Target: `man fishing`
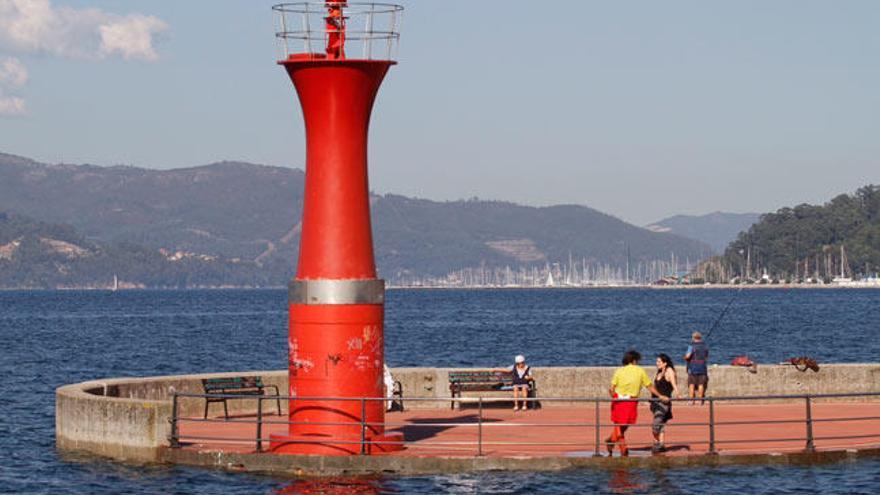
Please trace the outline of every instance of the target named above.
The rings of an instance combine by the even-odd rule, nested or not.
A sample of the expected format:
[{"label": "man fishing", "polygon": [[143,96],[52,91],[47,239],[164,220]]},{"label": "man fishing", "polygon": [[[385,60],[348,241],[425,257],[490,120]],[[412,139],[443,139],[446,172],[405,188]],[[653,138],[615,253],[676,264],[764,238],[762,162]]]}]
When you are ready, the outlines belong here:
[{"label": "man fishing", "polygon": [[707,345],[703,340],[702,335],[698,330],[692,334],[692,342],[688,347],[684,358],[687,363],[688,385],[690,404],[693,405],[696,395],[699,394],[701,405],[704,403],[705,394],[708,383],[708,363],[709,349]]}]

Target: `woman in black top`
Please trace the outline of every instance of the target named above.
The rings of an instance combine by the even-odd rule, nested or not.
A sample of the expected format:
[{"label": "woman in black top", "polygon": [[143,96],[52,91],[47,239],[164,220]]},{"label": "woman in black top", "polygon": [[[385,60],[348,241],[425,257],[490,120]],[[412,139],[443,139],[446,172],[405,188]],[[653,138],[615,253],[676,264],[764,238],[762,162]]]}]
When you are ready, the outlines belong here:
[{"label": "woman in black top", "polygon": [[[679,398],[679,394],[674,366],[670,357],[666,354],[662,353],[658,355],[656,363],[657,369],[653,381],[655,387],[663,396]],[[666,450],[664,445],[665,437],[664,427],[668,421],[672,419],[672,403],[656,400],[651,402],[650,408],[653,414],[652,432],[654,439],[654,444],[652,448],[652,452],[662,452]],[[658,398],[656,394],[652,394],[652,398]]]}]

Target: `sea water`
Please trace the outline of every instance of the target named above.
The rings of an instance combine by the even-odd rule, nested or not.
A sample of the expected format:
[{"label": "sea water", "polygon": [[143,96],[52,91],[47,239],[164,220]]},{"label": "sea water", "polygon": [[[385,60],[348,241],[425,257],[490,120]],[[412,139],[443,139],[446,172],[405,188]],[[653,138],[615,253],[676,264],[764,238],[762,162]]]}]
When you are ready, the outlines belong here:
[{"label": "sea water", "polygon": [[[163,291],[123,291],[0,292],[0,493],[157,493],[375,494],[442,493],[458,494],[691,493],[880,493],[880,459],[821,464],[649,469],[583,469],[554,473],[491,473],[309,481],[170,466],[135,467],[86,456],[60,454],[54,448],[54,390],[61,385],[98,378],[285,368],[286,362],[286,292],[282,290]],[[625,349],[636,348],[646,357],[665,351],[676,359],[684,353],[692,330],[707,332],[713,362],[726,363],[735,355],[747,354],[760,363],[775,363],[798,355],[810,355],[824,362],[875,362],[880,360],[880,290],[791,290],[781,289],[711,290],[589,289],[506,290],[389,290],[386,305],[386,353],[390,366],[461,366],[492,367],[508,365],[515,354],[524,353],[532,366],[616,365]]]}]

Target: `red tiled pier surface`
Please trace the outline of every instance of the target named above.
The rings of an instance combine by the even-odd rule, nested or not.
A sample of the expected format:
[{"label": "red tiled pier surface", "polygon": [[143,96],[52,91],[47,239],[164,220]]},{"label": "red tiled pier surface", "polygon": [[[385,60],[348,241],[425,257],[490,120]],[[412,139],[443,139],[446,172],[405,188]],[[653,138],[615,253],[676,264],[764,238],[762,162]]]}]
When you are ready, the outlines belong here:
[{"label": "red tiled pier surface", "polygon": [[[491,457],[592,456],[595,446],[595,405],[577,407],[556,406],[516,413],[509,409],[489,408],[483,409],[482,454]],[[715,403],[715,449],[721,454],[760,454],[804,451],[806,444],[806,408],[804,402],[764,404],[726,403]],[[474,407],[461,410],[418,410],[386,414],[387,431],[403,431],[407,443],[405,450],[383,455],[400,456],[452,456],[471,457],[477,454],[478,412]],[[880,402],[848,403],[812,403],[814,445],[817,451],[874,448],[880,447],[880,419],[863,419],[880,417]],[[253,416],[238,416],[227,421],[195,422],[181,420],[179,430],[184,450],[253,453],[256,448],[256,427]],[[673,407],[674,419],[668,424],[666,436],[667,456],[703,455],[709,451],[709,426],[687,423],[709,423],[709,406],[677,403]],[[639,405],[639,422],[626,433],[632,456],[650,455],[651,434],[648,404]],[[284,433],[287,429],[284,416],[266,415],[262,437],[267,439],[271,433]],[[608,402],[600,405],[600,421],[609,424]],[[603,440],[611,433],[611,426],[602,426],[599,438]],[[839,438],[856,435],[861,438]],[[604,442],[600,450],[605,455]],[[467,423],[452,426],[448,423]]]}]

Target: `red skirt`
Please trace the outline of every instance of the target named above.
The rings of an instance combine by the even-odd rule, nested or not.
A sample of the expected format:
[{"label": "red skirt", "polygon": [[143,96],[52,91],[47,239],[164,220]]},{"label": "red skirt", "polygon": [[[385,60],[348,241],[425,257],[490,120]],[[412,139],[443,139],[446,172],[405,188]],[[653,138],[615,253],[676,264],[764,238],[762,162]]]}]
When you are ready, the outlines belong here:
[{"label": "red skirt", "polygon": [[[637,423],[638,407],[638,401],[634,400],[616,400],[611,403],[611,419],[614,424],[628,425]],[[616,398],[617,394],[613,396]]]}]

